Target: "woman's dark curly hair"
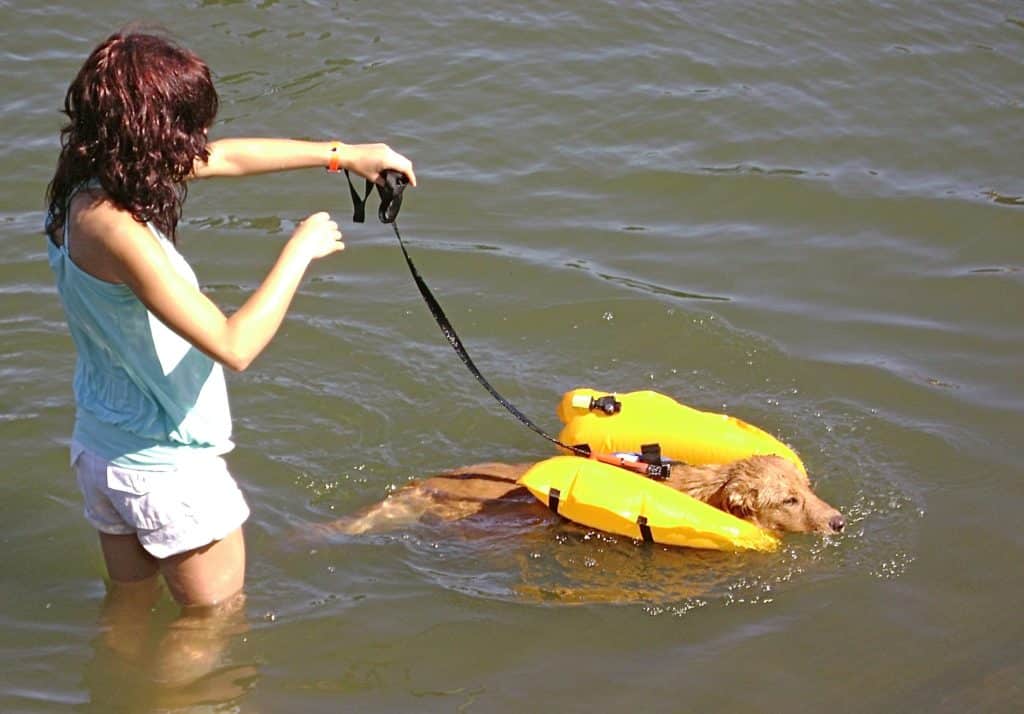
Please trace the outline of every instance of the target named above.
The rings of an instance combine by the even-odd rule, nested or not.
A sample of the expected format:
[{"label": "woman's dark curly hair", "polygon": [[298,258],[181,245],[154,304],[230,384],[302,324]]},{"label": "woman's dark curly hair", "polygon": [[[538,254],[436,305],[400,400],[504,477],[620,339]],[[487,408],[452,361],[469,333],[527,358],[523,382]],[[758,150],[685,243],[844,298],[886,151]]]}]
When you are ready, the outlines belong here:
[{"label": "woman's dark curly hair", "polygon": [[64,226],[70,194],[84,181],[96,178],[111,201],[141,223],[152,222],[173,241],[186,194],[185,179],[192,173],[195,161],[209,159],[206,131],[212,124],[218,108],[218,98],[208,66],[195,54],[160,35],[126,30],[110,36],[91,53],[67,91],[63,110],[70,122],[61,129],[61,151],[56,170],[47,192],[49,229],[55,232]]}]

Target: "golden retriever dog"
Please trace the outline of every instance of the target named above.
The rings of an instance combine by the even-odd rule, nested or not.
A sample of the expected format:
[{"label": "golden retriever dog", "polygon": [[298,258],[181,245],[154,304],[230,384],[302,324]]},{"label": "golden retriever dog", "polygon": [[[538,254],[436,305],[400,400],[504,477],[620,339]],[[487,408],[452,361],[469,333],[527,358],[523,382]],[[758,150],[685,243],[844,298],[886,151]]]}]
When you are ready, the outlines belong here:
[{"label": "golden retriever dog", "polygon": [[[805,475],[789,461],[778,456],[760,455],[721,465],[694,466],[674,464],[666,484],[695,498],[768,530],[779,532],[809,532],[831,534],[842,532],[846,522],[842,514],[815,494]],[[361,510],[352,516],[314,527],[317,532],[356,534],[387,531],[420,522],[454,521],[478,515],[507,513],[512,503],[536,510],[539,518],[550,512],[516,481],[534,464],[481,463],[439,474],[404,486],[384,500]]]}]

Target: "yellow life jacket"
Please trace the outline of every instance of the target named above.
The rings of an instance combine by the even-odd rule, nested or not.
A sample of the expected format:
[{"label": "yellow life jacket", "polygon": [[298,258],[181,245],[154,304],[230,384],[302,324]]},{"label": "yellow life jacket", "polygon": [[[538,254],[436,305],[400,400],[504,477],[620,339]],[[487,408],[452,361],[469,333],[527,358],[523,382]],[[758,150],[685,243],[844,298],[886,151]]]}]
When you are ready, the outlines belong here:
[{"label": "yellow life jacket", "polygon": [[[722,414],[701,411],[682,404],[667,396],[651,391],[645,391],[617,394],[579,387],[563,395],[557,414],[565,426],[558,437],[561,442],[571,446],[587,444],[595,453],[640,452],[643,444],[659,443],[662,456],[696,465],[727,463],[754,455],[776,455],[790,460],[806,475],[806,470],[797,454],[789,447],[768,433],[739,419]],[[620,411],[610,414],[590,408],[591,400],[611,394],[621,405]]]},{"label": "yellow life jacket", "polygon": [[750,523],[711,506],[666,485],[625,469],[577,456],[557,456],[538,463],[521,477],[519,483],[527,487],[533,495],[563,517],[583,525],[631,538],[670,545],[720,550],[773,550],[779,545],[776,537]]}]

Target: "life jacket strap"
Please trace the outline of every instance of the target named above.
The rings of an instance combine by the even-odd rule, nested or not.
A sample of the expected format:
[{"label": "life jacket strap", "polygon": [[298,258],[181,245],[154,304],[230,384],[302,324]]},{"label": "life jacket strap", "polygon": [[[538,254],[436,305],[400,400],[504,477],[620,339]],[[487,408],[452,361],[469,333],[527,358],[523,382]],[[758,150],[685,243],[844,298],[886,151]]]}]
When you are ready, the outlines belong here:
[{"label": "life jacket strap", "polygon": [[642,540],[646,543],[653,543],[654,541],[651,529],[648,523],[647,516],[639,515],[636,522],[641,532]]},{"label": "life jacket strap", "polygon": [[560,502],[560,490],[555,488],[550,488],[548,495],[548,506],[550,510],[556,514],[558,514],[558,510]]},{"label": "life jacket strap", "polygon": [[[660,445],[655,444],[651,445],[642,445],[642,454],[628,453],[602,454],[593,452],[587,445],[573,447],[574,453],[608,464],[629,470],[649,478],[660,481],[667,479],[671,472],[672,460],[661,458]],[[579,453],[585,449],[585,453]]]}]

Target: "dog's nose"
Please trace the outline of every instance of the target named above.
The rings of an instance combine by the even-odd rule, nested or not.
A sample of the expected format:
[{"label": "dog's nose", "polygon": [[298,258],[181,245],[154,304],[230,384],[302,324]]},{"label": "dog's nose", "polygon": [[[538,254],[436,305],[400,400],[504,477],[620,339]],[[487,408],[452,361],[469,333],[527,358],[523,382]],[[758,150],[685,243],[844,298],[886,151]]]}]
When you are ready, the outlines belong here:
[{"label": "dog's nose", "polygon": [[828,523],[830,528],[833,532],[838,533],[844,529],[845,525],[845,518],[841,514],[837,514],[830,519]]}]

